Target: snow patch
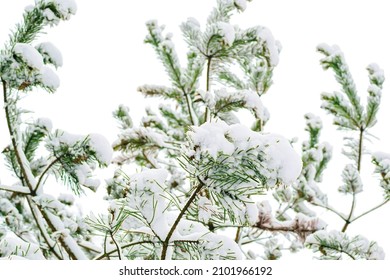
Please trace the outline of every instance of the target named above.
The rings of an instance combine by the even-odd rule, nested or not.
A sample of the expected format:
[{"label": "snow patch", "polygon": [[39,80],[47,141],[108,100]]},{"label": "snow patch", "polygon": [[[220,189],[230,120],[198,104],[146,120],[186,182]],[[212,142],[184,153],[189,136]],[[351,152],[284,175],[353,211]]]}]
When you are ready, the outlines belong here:
[{"label": "snow patch", "polygon": [[99,161],[100,162],[106,165],[109,165],[111,161],[113,154],[113,150],[110,144],[107,139],[103,136],[99,134],[90,134],[89,137],[90,141],[89,142],[92,148],[96,153],[96,156]]},{"label": "snow patch", "polygon": [[233,43],[235,39],[235,31],[233,26],[228,23],[224,22],[218,22],[216,24],[219,31],[219,35],[221,35],[225,44],[228,46],[232,46]]},{"label": "snow patch", "polygon": [[195,146],[199,146],[202,151],[207,151],[215,160],[220,152],[229,156],[233,153],[235,148],[233,143],[230,142],[226,137],[229,127],[225,122],[221,121],[212,122],[206,123],[199,127],[193,127],[193,132],[189,132],[189,134],[192,139]]},{"label": "snow patch", "polygon": [[32,243],[28,243],[17,237],[5,236],[0,242],[0,256],[9,258],[13,259],[17,259],[24,258],[34,260],[44,260],[46,259],[40,249],[38,245]]},{"label": "snow patch", "polygon": [[238,10],[242,12],[246,10],[247,6],[247,1],[245,0],[234,0],[234,4],[237,8]]},{"label": "snow patch", "polygon": [[279,55],[280,49],[281,47],[279,42],[275,40],[273,36],[271,31],[266,27],[258,27],[257,32],[257,36],[259,41],[265,42],[266,45],[269,53],[269,61],[271,66],[274,67],[278,65],[279,61]]},{"label": "snow patch", "polygon": [[63,58],[61,53],[58,48],[51,43],[49,42],[44,42],[39,44],[36,48],[43,57],[45,63],[50,63],[54,65],[56,67],[61,67],[63,64]]},{"label": "snow patch", "polygon": [[36,70],[40,70],[43,66],[44,64],[42,55],[35,48],[28,44],[22,43],[16,43],[13,49],[14,54],[17,56],[30,67]]},{"label": "snow patch", "polygon": [[43,85],[53,90],[56,90],[60,85],[60,80],[57,74],[50,68],[46,66],[44,66],[41,68],[40,75],[40,79]]}]

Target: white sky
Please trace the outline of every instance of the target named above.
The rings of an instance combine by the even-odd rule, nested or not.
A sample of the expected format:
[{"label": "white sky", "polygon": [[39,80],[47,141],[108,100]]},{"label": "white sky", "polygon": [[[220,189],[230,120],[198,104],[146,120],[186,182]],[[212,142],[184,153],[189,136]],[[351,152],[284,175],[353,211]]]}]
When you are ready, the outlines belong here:
[{"label": "white sky", "polygon": [[[25,99],[24,106],[36,112],[35,116],[51,118],[55,127],[74,133],[98,132],[104,135],[112,142],[117,134],[116,125],[111,112],[121,103],[128,105],[135,120],[139,120],[143,113],[143,106],[148,103],[136,91],[137,86],[148,83],[155,84],[168,84],[167,76],[151,47],[142,43],[146,33],[145,22],[150,19],[156,19],[167,26],[166,30],[173,33],[180,57],[185,58],[185,50],[178,25],[191,16],[203,23],[216,1],[209,0],[147,0],[137,1],[115,0],[78,0],[78,14],[70,20],[50,30],[40,39],[53,42],[62,52],[64,59],[64,67],[58,71],[62,84],[56,94],[32,93]],[[385,71],[390,69],[390,42],[388,38],[390,22],[388,1],[382,0],[361,1],[357,0],[330,0],[324,1],[302,0],[254,0],[243,14],[234,16],[233,21],[243,27],[258,25],[268,26],[283,47],[279,64],[274,74],[274,85],[263,100],[272,115],[266,127],[267,131],[281,134],[288,138],[299,137],[300,142],[305,139],[303,115],[308,111],[321,116],[326,127],[322,139],[334,145],[334,159],[325,175],[324,191],[337,198],[334,207],[344,207],[345,212],[349,211],[350,198],[338,195],[336,190],[340,184],[340,176],[345,160],[340,154],[343,134],[331,127],[331,118],[320,109],[320,93],[324,91],[332,92],[339,89],[330,71],[324,72],[319,64],[320,55],[314,51],[318,43],[338,44],[344,52],[358,88],[364,101],[368,82],[366,67],[370,62],[377,62]],[[351,225],[347,232],[351,234],[362,234],[371,240],[376,240],[390,255],[390,242],[387,234],[390,227],[388,216],[390,207],[386,207]],[[0,45],[8,38],[8,31],[20,20],[25,5],[33,4],[33,0],[2,0],[0,10]],[[390,135],[387,131],[390,107],[390,99],[386,82],[378,126],[370,132],[381,139],[368,144],[369,150],[390,152]],[[373,171],[367,156],[363,165],[366,192],[359,195],[357,213],[379,203],[382,198],[378,182],[370,178]],[[7,133],[3,111],[0,115],[0,150],[8,143]],[[332,222],[328,228],[341,229],[342,223]],[[7,170],[0,166],[0,179]],[[325,214],[324,219],[333,216]]]}]

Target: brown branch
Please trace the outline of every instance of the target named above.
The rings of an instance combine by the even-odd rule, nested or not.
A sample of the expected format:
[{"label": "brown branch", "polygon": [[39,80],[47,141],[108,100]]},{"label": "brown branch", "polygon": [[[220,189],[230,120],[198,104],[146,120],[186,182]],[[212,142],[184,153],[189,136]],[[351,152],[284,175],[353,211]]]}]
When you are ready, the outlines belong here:
[{"label": "brown branch", "polygon": [[[209,92],[210,90],[210,82],[211,68],[212,56],[207,56],[207,62],[206,79],[206,92]],[[210,119],[209,118],[210,113],[208,108],[206,105],[204,120],[204,122],[206,122]]]},{"label": "brown branch", "polygon": [[163,242],[163,246],[161,256],[161,260],[165,260],[166,258],[167,251],[170,241],[171,238],[179,223],[186,212],[198,194],[204,186],[205,184],[198,178],[200,182],[183,208],[176,219],[167,235],[167,236]]}]

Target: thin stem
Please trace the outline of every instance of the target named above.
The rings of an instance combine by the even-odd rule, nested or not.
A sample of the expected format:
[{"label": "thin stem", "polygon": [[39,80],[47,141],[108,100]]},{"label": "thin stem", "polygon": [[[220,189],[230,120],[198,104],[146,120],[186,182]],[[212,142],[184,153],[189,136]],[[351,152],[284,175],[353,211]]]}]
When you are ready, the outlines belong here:
[{"label": "thin stem", "polygon": [[152,168],[157,169],[158,167],[151,161],[147,155],[146,154],[144,149],[142,152],[142,154],[146,160],[152,167]]},{"label": "thin stem", "polygon": [[118,253],[118,256],[119,260],[122,260],[122,253],[121,248],[117,242],[114,236],[114,231],[112,229],[112,225],[115,219],[115,216],[113,211],[111,214],[111,220],[109,224],[110,224],[110,228],[109,230],[110,236],[115,246]]},{"label": "thin stem", "polygon": [[[363,151],[363,143],[364,133],[364,129],[362,126],[360,127],[359,140],[358,154],[357,165],[357,169],[360,174],[361,168],[361,163]],[[355,189],[353,189],[352,198],[352,203],[350,212],[348,217],[346,220],[341,232],[345,232],[352,221],[352,217],[356,206],[356,196]],[[354,188],[353,184],[352,187]]]},{"label": "thin stem", "polygon": [[362,127],[360,127],[359,140],[358,154],[357,169],[360,174],[361,168],[361,164],[363,152],[363,144],[364,132],[364,128]]},{"label": "thin stem", "polygon": [[34,192],[38,192],[37,191],[39,188],[41,184],[44,177],[49,170],[59,161],[60,161],[60,158],[56,158],[53,162],[50,163],[42,173],[39,178],[35,188],[34,191]]},{"label": "thin stem", "polygon": [[114,235],[112,231],[110,231],[110,234],[111,238],[113,241],[116,248],[117,253],[118,251],[118,256],[119,260],[122,260],[122,257],[121,248],[117,242],[116,241],[114,237]]},{"label": "thin stem", "polygon": [[[123,249],[134,246],[144,244],[153,244],[156,242],[150,241],[137,241],[139,242],[135,242],[127,244],[122,246],[122,250]],[[114,249],[112,250],[107,252],[107,251],[95,257],[94,260],[100,260],[116,252],[117,250],[118,249]]]},{"label": "thin stem", "polygon": [[[211,66],[212,56],[208,56],[207,58],[207,62],[206,79],[206,92],[209,92],[210,90],[210,82]],[[210,120],[210,112],[208,107],[206,105],[204,120],[204,122],[206,122]]]},{"label": "thin stem", "polygon": [[236,231],[235,242],[238,244],[240,240],[241,233],[241,229],[243,228],[239,227],[238,227]]},{"label": "thin stem", "polygon": [[30,207],[32,215],[39,230],[42,236],[49,248],[50,252],[52,252],[57,259],[62,260],[63,260],[63,257],[60,251],[57,251],[56,247],[56,243],[52,240],[51,239],[42,222],[39,211],[35,205],[33,203],[32,199],[28,195],[27,200],[27,201]]},{"label": "thin stem", "polygon": [[190,118],[191,124],[197,126],[198,124],[198,120],[196,119],[195,112],[192,106],[192,101],[188,93],[185,92],[183,88],[183,93],[184,93],[188,110]]},{"label": "thin stem", "polygon": [[14,132],[14,130],[12,126],[9,108],[7,93],[7,84],[5,80],[1,79],[3,91],[3,96],[5,107],[4,105],[6,117],[8,129],[12,144],[18,164],[19,164],[21,172],[26,183],[28,188],[29,188],[31,193],[33,193],[33,186],[29,179],[30,179],[25,168],[21,155],[20,155],[18,146],[16,140],[16,136]]},{"label": "thin stem", "polygon": [[346,231],[348,227],[351,222],[351,218],[353,214],[356,204],[356,196],[355,192],[353,192],[352,203],[350,213],[347,219],[346,220],[344,225],[341,231],[341,232],[345,232]]},{"label": "thin stem", "polygon": [[342,214],[338,212],[334,209],[331,207],[319,204],[318,204],[311,202],[312,205],[320,207],[330,211],[340,217],[342,220],[347,221],[347,220]]},{"label": "thin stem", "polygon": [[298,198],[295,198],[293,202],[290,203],[278,214],[277,219],[279,219],[290,209],[298,202]]},{"label": "thin stem", "polygon": [[165,260],[166,258],[167,250],[169,245],[170,239],[172,236],[182,218],[188,209],[189,207],[195,199],[198,194],[204,186],[205,185],[199,178],[197,179],[201,182],[199,184],[181,211],[176,219],[167,235],[166,239],[164,240],[163,245],[161,256],[161,260]]},{"label": "thin stem", "polygon": [[[109,260],[110,260],[110,256],[111,255],[107,254],[107,233],[105,234],[104,243],[104,247],[103,245],[104,251],[104,255],[106,255],[108,259]],[[114,249],[113,252],[116,252],[117,250],[118,249]]]},{"label": "thin stem", "polygon": [[350,221],[351,223],[364,216],[385,205],[386,204],[390,201],[390,199],[387,199],[378,205],[374,207],[369,210],[366,211],[354,218]]}]

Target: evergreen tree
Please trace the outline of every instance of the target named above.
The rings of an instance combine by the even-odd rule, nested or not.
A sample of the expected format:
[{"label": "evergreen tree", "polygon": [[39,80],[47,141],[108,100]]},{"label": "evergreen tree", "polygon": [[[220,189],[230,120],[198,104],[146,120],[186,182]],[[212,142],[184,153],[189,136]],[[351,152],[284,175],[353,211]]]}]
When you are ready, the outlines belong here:
[{"label": "evergreen tree", "polygon": [[[259,26],[243,29],[229,23],[234,13],[246,11],[248,0],[218,0],[204,26],[191,17],[180,26],[188,48],[186,64],[179,61],[171,35],[155,20],[147,22],[145,43],[153,48],[164,67],[171,86],[142,85],[137,90],[147,98],[156,98],[161,102],[157,108],[148,108],[140,124],[135,125],[126,106],[121,104],[113,114],[118,121],[120,132],[112,147],[102,135],[74,135],[59,129],[53,130],[51,122],[46,119],[29,120],[19,101],[31,90],[40,89],[53,93],[60,84],[54,69],[63,65],[60,51],[50,43],[36,43],[37,37],[47,26],[53,26],[75,14],[77,9],[73,0],[39,0],[25,11],[22,22],[18,24],[1,52],[0,71],[5,113],[11,143],[2,151],[15,180],[12,184],[0,184],[0,258],[59,259],[280,259],[285,248],[294,253],[305,246],[314,250],[320,259],[383,259],[385,254],[378,244],[359,235],[351,237],[346,234],[349,224],[389,202],[389,154],[378,152],[371,155],[385,198],[379,205],[355,216],[355,207],[358,194],[364,191],[361,173],[365,139],[371,136],[368,132],[376,123],[384,78],[383,71],[375,64],[368,65],[369,83],[367,105],[362,104],[342,53],[337,46],[320,45],[317,50],[325,56],[320,62],[325,69],[332,69],[341,88],[341,93],[322,94],[323,109],[333,116],[336,128],[356,134],[356,138],[346,138],[345,154],[352,162],[343,168],[340,192],[352,196],[351,212],[345,215],[331,205],[321,188],[322,176],[332,155],[332,146],[320,140],[322,121],[311,113],[305,115],[308,140],[303,142],[301,157],[294,149],[290,140],[265,130],[270,114],[261,100],[272,84],[273,71],[279,61],[280,44],[267,27]],[[84,218],[72,208],[76,197],[88,188],[95,191],[100,183],[94,176],[94,169],[110,165],[115,168],[114,176],[106,181],[108,212]],[[341,231],[327,230],[327,224],[318,217],[315,211],[318,207],[331,211],[345,222]],[[45,187],[50,176],[71,188],[75,196],[63,195],[54,198]],[[241,124],[240,113],[244,109],[253,115],[253,124]]]}]

